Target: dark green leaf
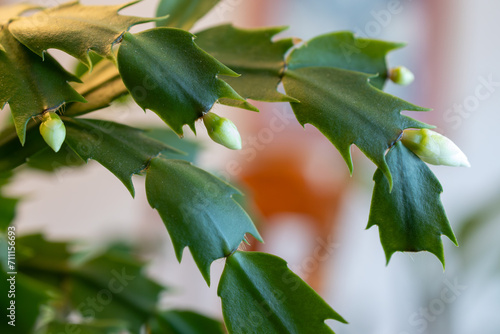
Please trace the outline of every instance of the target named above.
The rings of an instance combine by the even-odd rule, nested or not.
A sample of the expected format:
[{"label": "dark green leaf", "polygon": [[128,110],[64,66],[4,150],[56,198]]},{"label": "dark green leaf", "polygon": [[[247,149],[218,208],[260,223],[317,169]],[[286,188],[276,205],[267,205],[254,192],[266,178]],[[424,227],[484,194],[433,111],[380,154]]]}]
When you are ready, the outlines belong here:
[{"label": "dark green leaf", "polygon": [[241,75],[240,77],[224,78],[241,96],[255,100],[271,102],[278,102],[295,101],[294,99],[282,94],[277,91],[277,87],[282,77],[285,65],[284,55],[293,45],[292,39],[284,39],[274,42],[270,41],[272,37],[287,28],[281,27],[258,29],[238,29],[229,24],[216,27],[197,33],[196,44],[230,68]]},{"label": "dark green leaf", "polygon": [[111,46],[126,31],[132,26],[155,20],[151,19],[118,15],[118,11],[133,4],[106,6],[83,6],[76,1],[63,4],[59,6],[41,11],[31,16],[18,19],[9,25],[9,29],[20,42],[40,56],[48,49],[53,48],[61,50],[73,56],[90,67],[91,63],[88,54],[90,50],[102,56],[111,57]]},{"label": "dark green leaf", "polygon": [[148,108],[156,113],[179,135],[183,134],[182,125],[187,124],[195,131],[194,124],[197,119],[210,110],[217,100],[224,97],[245,102],[229,85],[216,76],[221,75],[238,75],[199,48],[193,41],[194,36],[182,30],[170,28],[157,28],[134,35],[126,32],[118,52],[118,65],[120,73],[126,86],[137,103],[144,109]]},{"label": "dark green leaf", "polygon": [[9,171],[25,163],[30,156],[47,147],[47,145],[44,141],[34,121],[30,121],[28,125],[26,133],[28,134],[24,146],[22,146],[17,135],[15,127],[9,128],[3,131],[0,135],[0,173]]},{"label": "dark green leaf", "polygon": [[450,226],[440,199],[442,188],[438,180],[423,161],[405,147],[399,140],[386,156],[395,184],[390,192],[388,183],[379,168],[374,176],[375,182],[369,220],[367,228],[375,225],[379,225],[380,237],[388,262],[395,251],[428,251],[436,255],[444,265],[444,256],[441,235],[445,235],[457,245],[456,239]]},{"label": "dark green leaf", "polygon": [[67,102],[74,101],[86,102],[84,98],[80,95],[69,85],[67,81],[78,81],[79,79],[68,73],[49,55],[43,60],[23,46],[5,28],[0,30],[0,43],[5,47],[5,52],[0,51],[0,107],[4,107],[5,103],[9,103],[19,139],[23,145],[25,140],[26,126],[31,117],[38,115],[46,110],[56,109]]},{"label": "dark green leaf", "polygon": [[78,266],[73,269],[73,275],[79,279],[91,284],[99,289],[106,288],[113,297],[129,308],[145,313],[153,313],[160,293],[166,289],[145,276],[143,272],[143,268],[144,264],[131,258],[131,255],[107,252]]},{"label": "dark green leaf", "polygon": [[76,89],[88,102],[86,103],[71,103],[66,109],[64,115],[69,116],[76,116],[85,114],[95,110],[101,109],[109,106],[111,102],[128,93],[127,89],[124,84],[116,67],[111,61],[100,61],[91,72],[84,75],[82,77],[83,84],[79,84],[75,85]]},{"label": "dark green leaf", "polygon": [[184,30],[189,30],[195,23],[215,6],[220,0],[161,0],[157,9],[157,16],[162,17],[168,15],[168,18],[157,22],[157,26],[173,27],[180,28]]},{"label": "dark green leaf", "polygon": [[220,322],[197,313],[189,311],[184,311],[173,310],[169,311],[165,311],[158,314],[150,321],[149,326],[152,334],[224,334],[223,326]]},{"label": "dark green leaf", "polygon": [[218,294],[222,300],[222,306],[225,323],[229,333],[259,334],[264,333],[268,334],[325,333],[334,333],[325,323],[325,319],[333,319],[345,323],[344,319],[337,313],[310,287],[296,275],[288,269],[285,261],[278,257],[263,253],[238,251],[228,257],[219,285]]},{"label": "dark green leaf", "polygon": [[5,24],[9,22],[10,20],[15,18],[27,11],[34,9],[39,9],[40,7],[35,5],[22,3],[20,4],[16,4],[3,6],[1,7],[0,18],[0,26]]},{"label": "dark green leaf", "polygon": [[66,128],[66,142],[83,160],[94,159],[113,173],[125,185],[132,195],[134,195],[134,189],[131,178],[133,174],[138,174],[146,168],[150,160],[158,155],[162,152],[170,151],[177,152],[177,151],[160,142],[145,135],[141,130],[133,128],[117,123],[99,120],[83,119],[77,119],[66,117],[62,117]]},{"label": "dark green leaf", "polygon": [[352,161],[350,147],[353,143],[369,158],[378,166],[392,184],[391,176],[385,160],[385,154],[388,148],[398,139],[405,128],[421,128],[430,126],[400,114],[402,110],[424,111],[429,109],[422,108],[385,93],[369,84],[369,75],[363,73],[328,67],[308,67],[295,70],[287,70],[283,81],[285,89],[290,95],[298,99],[300,103],[290,103],[299,122],[303,125],[309,123],[317,128],[337,147],[352,173]]},{"label": "dark green leaf", "polygon": [[5,197],[0,194],[0,233],[5,233],[5,232],[14,219],[16,214],[16,207],[19,200],[18,199]]},{"label": "dark green leaf", "polygon": [[240,192],[233,187],[212,175],[184,161],[156,158],[153,159],[147,172],[146,185],[146,190],[149,203],[153,208],[157,209],[165,224],[172,239],[178,260],[180,261],[185,247],[189,247],[194,259],[207,283],[210,284],[210,265],[215,260],[229,255],[240,245],[246,233],[250,233],[261,241],[260,236],[248,215],[236,202],[232,197]]},{"label": "dark green leaf", "polygon": [[[21,334],[32,333],[33,328],[40,313],[40,307],[48,302],[50,298],[55,295],[55,291],[50,287],[21,273],[15,274],[15,297],[9,299],[7,294],[10,289],[10,282],[6,279],[10,279],[14,276],[9,274],[0,268],[0,289],[5,293],[0,299],[0,306],[2,310],[1,314],[3,319],[0,323],[0,332],[4,333]],[[11,311],[7,310],[12,300],[15,302],[15,327],[8,324],[8,321],[14,320],[7,317]],[[0,252],[4,252],[5,247]]]},{"label": "dark green leaf", "polygon": [[46,329],[45,333],[50,334],[68,333],[83,334],[123,334],[127,328],[125,324],[121,321],[110,321],[103,320],[99,321],[94,321],[87,323],[81,324],[54,322],[49,323]]},{"label": "dark green leaf", "polygon": [[405,44],[399,43],[394,43],[369,39],[357,38],[350,32],[337,32],[319,36],[308,41],[301,47],[293,51],[287,59],[287,65],[289,69],[294,70],[305,67],[332,67],[361,72],[379,76],[370,78],[370,83],[376,87],[382,89],[386,80],[388,71],[385,57],[389,51],[402,47]]}]

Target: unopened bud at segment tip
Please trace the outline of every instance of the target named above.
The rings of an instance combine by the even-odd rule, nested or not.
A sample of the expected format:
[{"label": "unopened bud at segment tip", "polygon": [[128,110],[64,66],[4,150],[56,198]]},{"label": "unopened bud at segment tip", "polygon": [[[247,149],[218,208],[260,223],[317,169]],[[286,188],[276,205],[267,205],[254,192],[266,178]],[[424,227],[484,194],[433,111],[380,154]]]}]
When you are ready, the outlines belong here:
[{"label": "unopened bud at segment tip", "polygon": [[42,124],[41,122],[39,129],[42,136],[44,140],[55,152],[59,151],[65,139],[66,133],[66,129],[60,117],[54,112],[46,112],[43,116]]},{"label": "unopened bud at segment tip", "polygon": [[424,161],[430,164],[437,165],[442,165],[460,167],[470,167],[470,164],[465,154],[461,151],[459,147],[448,138],[434,131],[427,129],[409,129],[404,130],[402,140],[403,144]]},{"label": "unopened bud at segment tip", "polygon": [[233,122],[226,118],[220,117],[212,112],[208,112],[203,116],[203,120],[210,138],[214,141],[230,149],[236,150],[240,150],[242,148],[242,144],[241,137],[236,127]]},{"label": "unopened bud at segment tip", "polygon": [[414,80],[414,75],[410,70],[403,66],[397,66],[399,67],[392,68],[389,72],[389,76],[390,80],[397,84],[405,86],[411,84]]}]

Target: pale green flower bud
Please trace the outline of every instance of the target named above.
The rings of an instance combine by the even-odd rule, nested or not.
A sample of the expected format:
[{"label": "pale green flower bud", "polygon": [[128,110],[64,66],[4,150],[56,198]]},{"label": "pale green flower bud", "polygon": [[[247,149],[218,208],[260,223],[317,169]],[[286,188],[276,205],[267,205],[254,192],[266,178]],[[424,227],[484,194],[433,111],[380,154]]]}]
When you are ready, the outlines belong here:
[{"label": "pale green flower bud", "polygon": [[397,84],[406,86],[407,85],[411,84],[414,80],[414,75],[410,70],[403,66],[399,66],[395,68],[394,68],[389,71],[389,76],[390,80]]},{"label": "pale green flower bud", "polygon": [[59,151],[65,139],[66,133],[66,129],[60,117],[54,112],[46,112],[43,116],[42,122],[39,129],[42,136],[45,141],[55,152]]},{"label": "pale green flower bud", "polygon": [[210,138],[214,141],[230,149],[236,150],[240,150],[242,148],[242,144],[240,135],[236,127],[233,122],[226,118],[220,117],[212,112],[208,112],[203,116],[203,120]]},{"label": "pale green flower bud", "polygon": [[402,140],[403,144],[424,161],[430,164],[437,165],[442,165],[460,167],[470,167],[470,163],[464,153],[448,138],[438,133],[428,129],[408,129],[403,132]]}]

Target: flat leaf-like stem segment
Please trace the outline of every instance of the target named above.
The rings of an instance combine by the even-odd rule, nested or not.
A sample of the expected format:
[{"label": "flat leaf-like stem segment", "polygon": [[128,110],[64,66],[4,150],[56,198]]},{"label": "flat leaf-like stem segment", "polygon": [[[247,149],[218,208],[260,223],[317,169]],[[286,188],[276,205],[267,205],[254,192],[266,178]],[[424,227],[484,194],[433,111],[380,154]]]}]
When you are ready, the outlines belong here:
[{"label": "flat leaf-like stem segment", "polygon": [[374,225],[379,225],[380,238],[388,262],[395,251],[428,251],[436,255],[444,265],[444,256],[441,235],[446,235],[454,244],[458,244],[447,218],[440,199],[442,188],[438,180],[423,161],[405,147],[399,140],[386,156],[394,181],[394,186],[390,192],[388,183],[379,168],[375,173],[374,178],[375,182],[369,220],[367,229]]},{"label": "flat leaf-like stem segment", "polygon": [[184,30],[188,30],[201,18],[211,10],[214,6],[218,4],[220,0],[161,0],[158,6],[156,16],[161,17],[168,16],[166,19],[160,20],[156,23],[158,27],[173,27],[180,28]]},{"label": "flat leaf-like stem segment", "polygon": [[243,252],[237,251],[226,259],[226,265],[219,284],[218,293],[222,300],[222,307],[225,324],[230,334],[234,333],[257,334],[286,334],[309,333],[325,334],[334,332],[325,323],[325,319],[333,319],[345,323],[347,322],[336,312],[310,287],[300,278],[288,269],[286,262],[280,258],[269,254],[254,252]]},{"label": "flat leaf-like stem segment", "polygon": [[296,100],[278,92],[277,87],[281,80],[285,65],[284,55],[293,45],[292,39],[284,39],[273,42],[272,37],[287,28],[281,27],[257,29],[240,29],[228,24],[215,27],[196,33],[196,44],[230,68],[241,75],[240,77],[223,77],[241,96],[255,100],[270,102],[288,102]]},{"label": "flat leaf-like stem segment", "polygon": [[238,76],[237,74],[198,47],[193,40],[195,36],[183,30],[172,28],[157,28],[134,35],[126,33],[118,51],[118,68],[124,82],[134,99],[142,108],[154,111],[179,135],[183,134],[183,125],[187,124],[195,131],[194,122],[210,109],[219,98],[226,98],[246,103],[227,83],[219,79],[218,75]]},{"label": "flat leaf-like stem segment", "polygon": [[204,278],[210,285],[210,265],[214,260],[225,257],[235,251],[244,238],[245,234],[249,233],[261,241],[261,238],[251,219],[233,198],[233,196],[240,193],[237,189],[205,171],[198,168],[185,161],[177,160],[167,160],[160,157],[153,159],[147,171],[146,184],[147,197],[151,207],[157,209],[167,228],[172,240],[178,260],[181,261],[184,248],[189,247],[194,259]]},{"label": "flat leaf-like stem segment", "polygon": [[351,173],[353,168],[350,147],[353,143],[369,158],[373,161],[387,177],[392,187],[391,175],[385,159],[385,152],[398,140],[404,128],[430,128],[431,126],[400,114],[403,110],[426,111],[427,109],[412,104],[388,94],[370,85],[369,81],[370,75],[358,72],[330,67],[305,67],[294,70],[287,70],[283,81],[285,89],[290,95],[298,99],[300,103],[291,103],[294,112],[300,124],[304,125],[308,123],[316,127],[336,146],[346,162]]},{"label": "flat leaf-like stem segment", "polygon": [[287,65],[289,69],[294,70],[305,67],[332,67],[361,72],[378,76],[370,78],[370,83],[377,88],[382,89],[387,78],[388,72],[385,56],[389,52],[405,45],[402,43],[394,43],[376,40],[360,38],[356,38],[352,32],[335,32],[316,37],[308,41],[302,46],[292,51],[287,60]]},{"label": "flat leaf-like stem segment", "polygon": [[47,49],[53,48],[61,50],[73,56],[91,68],[91,62],[88,54],[90,50],[104,57],[112,57],[111,48],[113,43],[126,31],[131,27],[138,24],[154,21],[155,19],[118,15],[118,11],[135,3],[131,3],[123,5],[105,6],[85,6],[76,1],[63,4],[59,6],[41,11],[31,16],[17,19],[9,25],[9,29],[16,39],[41,57]]},{"label": "flat leaf-like stem segment", "polygon": [[[77,309],[84,318],[82,322],[86,325],[94,324],[89,318],[96,321],[109,320],[108,325],[116,321],[120,321],[130,333],[140,333],[140,327],[156,314],[159,294],[167,289],[153,281],[146,276],[144,268],[145,263],[135,259],[132,252],[137,250],[122,244],[103,249],[89,257],[68,252],[70,244],[62,242],[49,242],[40,235],[31,235],[16,239],[16,246],[19,250],[18,257],[18,269],[22,275],[26,273],[33,282],[46,282],[53,285],[54,290],[60,294],[52,293],[52,302],[70,312]],[[16,302],[22,308],[31,306],[32,300],[28,294],[22,299],[16,296]],[[28,316],[36,320],[41,312],[39,308],[31,314],[22,311],[23,320],[27,320]],[[100,333],[97,328],[89,328],[87,332],[83,326],[80,333]],[[90,307],[89,300],[98,296],[96,308]],[[61,321],[68,320],[62,315],[55,318]],[[33,331],[26,329],[21,333],[32,333]],[[99,303],[100,295],[105,302]],[[79,328],[72,327],[77,333]],[[57,313],[57,308],[51,308]],[[116,331],[108,332],[104,333],[117,333]],[[42,291],[47,289],[38,289]]]},{"label": "flat leaf-like stem segment", "polygon": [[92,159],[97,161],[102,165],[113,173],[127,188],[134,197],[134,187],[131,179],[132,175],[137,174],[144,170],[152,158],[156,157],[163,152],[179,152],[160,142],[147,136],[141,130],[116,123],[107,121],[86,119],[78,119],[66,117],[61,117],[65,124],[67,133],[66,138],[66,143],[85,161]]},{"label": "flat leaf-like stem segment", "polygon": [[56,109],[65,103],[73,101],[85,102],[84,98],[69,85],[67,81],[79,81],[78,78],[65,71],[61,65],[48,54],[44,60],[19,43],[11,34],[6,27],[0,29],[0,43],[4,46],[4,51],[0,51],[0,107],[4,107],[6,103],[9,103],[20,142],[24,145],[26,137],[26,126],[31,117],[40,115],[43,111]]}]

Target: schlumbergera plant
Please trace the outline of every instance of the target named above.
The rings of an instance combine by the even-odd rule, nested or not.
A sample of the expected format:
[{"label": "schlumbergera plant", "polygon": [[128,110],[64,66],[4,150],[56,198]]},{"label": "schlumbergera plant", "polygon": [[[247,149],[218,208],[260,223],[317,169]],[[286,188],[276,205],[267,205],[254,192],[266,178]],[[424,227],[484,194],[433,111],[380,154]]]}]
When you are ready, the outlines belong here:
[{"label": "schlumbergera plant", "polygon": [[[9,106],[13,121],[0,134],[0,186],[5,186],[21,164],[53,170],[61,166],[79,166],[92,158],[113,173],[134,197],[133,174],[146,176],[146,193],[150,205],[158,211],[170,235],[179,262],[185,247],[189,248],[203,278],[210,284],[210,266],[214,260],[225,258],[225,267],[218,287],[225,327],[229,333],[334,333],[324,320],[346,321],[324,301],[279,258],[268,254],[238,250],[247,233],[261,240],[257,229],[235,197],[240,192],[224,181],[182,159],[171,143],[145,131],[113,122],[83,117],[97,110],[105,109],[116,99],[129,94],[140,107],[153,111],[181,138],[186,124],[195,133],[195,122],[202,119],[211,139],[232,149],[241,149],[241,139],[234,123],[211,112],[216,103],[257,112],[249,100],[272,102],[289,102],[299,123],[314,125],[336,146],[352,173],[351,145],[356,145],[377,167],[368,227],[377,225],[388,262],[395,251],[429,251],[445,265],[441,234],[457,243],[440,200],[442,187],[425,162],[457,166],[469,164],[461,151],[448,139],[429,129],[434,127],[403,115],[402,111],[428,111],[382,91],[387,78],[404,85],[414,78],[403,66],[388,70],[385,58],[388,52],[400,48],[402,44],[354,37],[350,32],[329,33],[295,45],[293,38],[275,39],[284,27],[247,30],[225,24],[192,34],[188,31],[196,21],[216,5],[218,1],[161,0],[157,19],[119,15],[119,11],[128,6],[86,6],[73,1],[50,9],[24,4],[0,8],[0,105]],[[1,307],[8,312],[1,322],[2,333],[122,333],[224,333],[223,327],[216,321],[189,311],[163,310],[157,304],[162,287],[144,275],[142,265],[127,247],[114,246],[96,256],[80,256],[65,243],[48,241],[42,235],[16,236],[13,222],[17,200],[0,195],[0,221],[2,250]],[[46,50],[59,49],[79,60],[81,64],[70,74]],[[158,27],[136,33],[127,32],[132,26],[154,21]]]}]

